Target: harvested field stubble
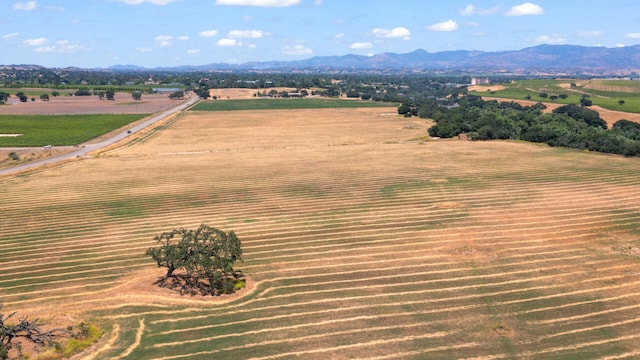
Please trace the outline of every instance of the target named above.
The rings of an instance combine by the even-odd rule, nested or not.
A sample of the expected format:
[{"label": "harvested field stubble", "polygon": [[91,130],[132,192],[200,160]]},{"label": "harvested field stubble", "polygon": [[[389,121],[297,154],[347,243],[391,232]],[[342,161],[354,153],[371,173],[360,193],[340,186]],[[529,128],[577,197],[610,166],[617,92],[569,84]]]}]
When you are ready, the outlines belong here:
[{"label": "harvested field stubble", "polygon": [[[69,318],[92,317],[110,329],[95,350],[97,358],[147,359],[420,358],[515,359],[635,357],[639,342],[640,259],[620,249],[634,249],[640,232],[640,160],[579,152],[515,142],[409,141],[424,134],[429,122],[387,115],[396,109],[371,108],[275,111],[192,112],[145,141],[72,164],[2,179],[0,255],[8,268],[0,274],[0,296],[7,310],[40,316],[62,323]],[[237,265],[251,277],[251,286],[228,300],[181,296],[150,285],[163,272],[143,255],[156,233],[176,227],[192,228],[203,222],[238,234],[243,243],[245,262]]]}]

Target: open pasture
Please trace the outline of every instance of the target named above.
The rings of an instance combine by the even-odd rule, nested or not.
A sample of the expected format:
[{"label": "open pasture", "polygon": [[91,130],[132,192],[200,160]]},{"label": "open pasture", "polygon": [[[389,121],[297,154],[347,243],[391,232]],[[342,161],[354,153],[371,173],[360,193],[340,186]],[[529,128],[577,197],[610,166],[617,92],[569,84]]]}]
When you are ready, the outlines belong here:
[{"label": "open pasture", "polygon": [[[532,101],[537,101],[560,104],[579,104],[582,95],[588,95],[593,104],[609,110],[636,113],[640,113],[640,81],[632,80],[588,80],[566,79],[547,79],[543,80],[518,80],[510,83],[473,86],[468,93],[485,97],[509,98],[515,100],[521,100],[530,95]],[[560,98],[553,100],[539,97],[539,93],[546,93],[550,96],[564,94],[568,96],[565,100]],[[619,100],[624,100],[624,104],[620,105]]]},{"label": "open pasture", "polygon": [[[60,324],[85,318],[102,325],[107,332],[86,359],[342,359],[351,358],[384,359],[628,359],[640,357],[640,199],[639,160],[512,142],[420,141],[430,123],[423,119],[398,117],[395,108],[368,108],[215,112],[191,112],[142,141],[74,163],[1,179],[0,257],[5,265],[0,275],[0,295],[6,311],[18,311]],[[179,296],[150,284],[164,272],[143,255],[157,233],[177,227],[193,228],[202,223],[237,232],[243,244],[245,262],[237,265],[250,277],[250,286],[228,300]]]}]

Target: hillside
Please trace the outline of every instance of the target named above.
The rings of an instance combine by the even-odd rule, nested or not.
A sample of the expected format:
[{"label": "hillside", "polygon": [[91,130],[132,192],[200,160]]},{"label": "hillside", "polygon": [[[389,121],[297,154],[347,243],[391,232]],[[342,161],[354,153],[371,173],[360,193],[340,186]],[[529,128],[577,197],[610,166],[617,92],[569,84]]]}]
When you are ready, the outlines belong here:
[{"label": "hillside", "polygon": [[191,71],[198,70],[303,70],[325,71],[346,70],[354,71],[411,70],[475,70],[479,72],[499,72],[534,73],[538,72],[595,73],[632,73],[640,69],[640,45],[619,48],[589,47],[570,45],[542,45],[514,51],[492,52],[462,50],[431,53],[421,49],[406,54],[383,53],[372,56],[353,55],[335,56],[318,56],[303,60],[287,61],[252,62],[240,64],[210,64],[198,66],[185,66],[173,68],[163,68],[163,70]]}]

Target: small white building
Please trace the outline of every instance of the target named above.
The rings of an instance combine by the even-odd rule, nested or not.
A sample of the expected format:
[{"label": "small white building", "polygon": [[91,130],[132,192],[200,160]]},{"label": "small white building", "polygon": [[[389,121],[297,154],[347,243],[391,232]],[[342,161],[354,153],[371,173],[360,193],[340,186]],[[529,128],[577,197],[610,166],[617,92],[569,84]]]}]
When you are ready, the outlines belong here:
[{"label": "small white building", "polygon": [[471,85],[478,85],[489,84],[490,82],[489,78],[479,78],[475,77],[471,79]]}]

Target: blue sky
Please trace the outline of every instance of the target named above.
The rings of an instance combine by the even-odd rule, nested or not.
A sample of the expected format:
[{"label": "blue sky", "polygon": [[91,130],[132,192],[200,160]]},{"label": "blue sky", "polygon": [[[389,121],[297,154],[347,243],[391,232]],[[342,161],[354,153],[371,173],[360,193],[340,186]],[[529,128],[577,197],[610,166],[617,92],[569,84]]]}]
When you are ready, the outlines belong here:
[{"label": "blue sky", "polygon": [[52,67],[106,67],[118,64],[130,64],[149,67],[205,64],[217,62],[236,63],[255,61],[306,59],[315,56],[354,54],[368,55],[386,52],[405,53],[420,49],[432,52],[455,50],[479,50],[488,51],[515,50],[542,44],[567,44],[614,47],[640,44],[640,2],[636,0],[536,0],[531,2],[503,0],[490,1],[478,0],[451,1],[413,0],[18,0],[0,0],[0,64],[37,64]]}]

